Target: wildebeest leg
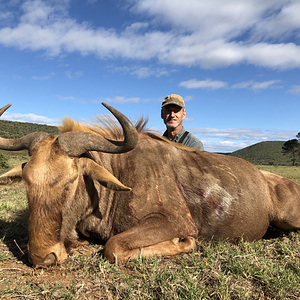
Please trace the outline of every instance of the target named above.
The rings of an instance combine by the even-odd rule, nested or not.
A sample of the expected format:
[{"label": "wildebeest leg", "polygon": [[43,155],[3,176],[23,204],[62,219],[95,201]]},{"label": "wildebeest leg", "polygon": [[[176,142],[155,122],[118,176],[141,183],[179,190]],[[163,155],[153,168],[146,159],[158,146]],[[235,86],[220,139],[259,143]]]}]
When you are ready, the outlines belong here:
[{"label": "wildebeest leg", "polygon": [[192,237],[188,237],[184,239],[175,238],[172,240],[163,242],[150,246],[138,248],[130,250],[124,247],[123,248],[118,245],[113,249],[110,247],[105,246],[105,257],[112,263],[116,261],[118,262],[125,263],[131,259],[136,259],[142,257],[167,256],[173,256],[182,253],[187,253],[192,251],[196,246],[196,240]]},{"label": "wildebeest leg", "polygon": [[196,228],[187,223],[188,224],[178,224],[164,221],[159,218],[148,218],[130,229],[112,237],[107,242],[104,251],[104,255],[111,263],[116,261],[124,263],[131,259],[138,258],[141,256],[146,257],[161,256],[165,255],[170,256],[182,253],[186,253],[192,251],[196,246],[196,242],[194,238],[197,234]]},{"label": "wildebeest leg", "polygon": [[300,229],[300,188],[297,184],[289,181],[294,184],[289,184],[286,186],[282,186],[277,188],[276,210],[277,212],[276,217],[270,222],[272,226],[285,230],[296,229]]},{"label": "wildebeest leg", "polygon": [[264,171],[262,172],[267,180],[270,189],[270,193],[272,201],[271,205],[270,222],[271,225],[280,229],[286,230],[291,229],[296,229],[300,228],[300,186],[292,180]]}]

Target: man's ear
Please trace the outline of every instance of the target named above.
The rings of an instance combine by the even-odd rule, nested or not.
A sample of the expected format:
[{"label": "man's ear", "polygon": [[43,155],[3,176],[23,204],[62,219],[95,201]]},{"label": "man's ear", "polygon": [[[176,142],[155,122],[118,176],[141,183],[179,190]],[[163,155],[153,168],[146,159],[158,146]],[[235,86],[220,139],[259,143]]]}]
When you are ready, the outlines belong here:
[{"label": "man's ear", "polygon": [[163,119],[163,107],[161,110],[161,119]]},{"label": "man's ear", "polygon": [[185,119],[186,115],[186,109],[183,108],[183,119]]}]

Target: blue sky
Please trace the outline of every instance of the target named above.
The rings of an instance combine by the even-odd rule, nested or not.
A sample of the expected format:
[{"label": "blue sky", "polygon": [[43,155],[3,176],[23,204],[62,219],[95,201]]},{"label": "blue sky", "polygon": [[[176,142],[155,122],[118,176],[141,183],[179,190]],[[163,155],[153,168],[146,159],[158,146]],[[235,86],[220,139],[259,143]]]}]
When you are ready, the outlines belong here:
[{"label": "blue sky", "polygon": [[165,96],[174,93],[182,95],[186,102],[187,116],[183,126],[202,140],[205,150],[215,152],[231,152],[262,141],[293,139],[300,130],[300,33],[300,0],[184,0],[114,0],[59,0],[39,1],[0,0],[0,107],[12,102],[12,106],[1,119],[51,124],[59,124],[61,118],[67,115],[79,121],[93,121],[93,117],[108,113],[100,102],[106,102],[121,111],[133,121],[143,115],[149,118],[148,126],[161,134],[165,128],[160,116],[160,104]]}]

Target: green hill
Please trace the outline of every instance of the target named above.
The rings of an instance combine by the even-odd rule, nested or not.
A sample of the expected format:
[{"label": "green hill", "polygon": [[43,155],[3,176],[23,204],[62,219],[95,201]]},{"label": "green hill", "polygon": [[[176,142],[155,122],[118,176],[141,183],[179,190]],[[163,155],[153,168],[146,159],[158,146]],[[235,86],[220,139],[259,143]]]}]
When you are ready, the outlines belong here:
[{"label": "green hill", "polygon": [[56,135],[60,132],[58,130],[55,126],[51,126],[39,124],[18,122],[12,121],[0,120],[0,136],[4,138],[19,138],[33,132],[40,131],[46,132],[52,135]]},{"label": "green hill", "polygon": [[[274,164],[275,165],[292,165],[291,158],[287,155],[282,155],[282,147],[285,141],[265,141],[267,142],[262,142],[255,144],[234,152],[229,155],[238,157],[246,160],[254,164],[270,165]],[[300,156],[299,159],[300,162]]]},{"label": "green hill", "polygon": [[[0,137],[7,138],[19,138],[26,135],[30,133],[39,131],[46,132],[52,135],[56,135],[59,133],[58,129],[54,126],[43,125],[39,124],[18,122],[10,121],[0,120]],[[28,161],[28,150],[14,151],[10,151],[0,150],[0,174],[2,174],[7,167],[11,167],[19,164],[23,162]]]}]

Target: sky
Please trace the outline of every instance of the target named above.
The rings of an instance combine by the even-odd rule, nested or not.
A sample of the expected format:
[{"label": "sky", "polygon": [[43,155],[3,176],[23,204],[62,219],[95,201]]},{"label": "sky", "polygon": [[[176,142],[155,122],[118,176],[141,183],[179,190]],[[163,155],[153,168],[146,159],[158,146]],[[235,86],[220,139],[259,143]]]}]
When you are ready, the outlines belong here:
[{"label": "sky", "polygon": [[102,117],[109,112],[100,103],[105,102],[119,110],[133,121],[142,116],[149,118],[148,127],[161,134],[166,130],[161,117],[161,103],[166,95],[179,94],[185,99],[187,114],[183,126],[202,140],[206,152],[231,152],[262,141],[287,140],[294,139],[300,130],[300,0],[121,0],[27,0],[0,0],[0,107],[12,102],[12,107],[0,118],[6,120],[58,125],[66,115],[80,122],[95,121],[94,116]]}]

